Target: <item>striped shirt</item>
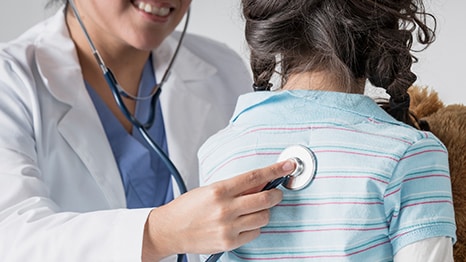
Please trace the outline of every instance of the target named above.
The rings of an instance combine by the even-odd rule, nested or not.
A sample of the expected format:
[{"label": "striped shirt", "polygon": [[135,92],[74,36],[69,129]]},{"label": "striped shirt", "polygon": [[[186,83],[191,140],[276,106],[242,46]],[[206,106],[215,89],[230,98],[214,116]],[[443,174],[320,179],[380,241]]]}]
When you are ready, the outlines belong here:
[{"label": "striped shirt", "polygon": [[418,131],[393,119],[367,96],[334,92],[296,90],[292,91],[249,93],[239,99],[235,113],[228,126],[209,139],[199,150],[200,172],[200,184],[204,185],[275,163],[279,154],[288,146],[297,144],[307,146],[315,153],[317,160],[317,172],[312,183],[301,191],[290,191],[283,188],[284,198],[280,204],[272,209],[270,222],[257,239],[222,256],[222,261],[372,261],[393,261],[394,254],[402,248],[414,242],[433,237],[447,236],[455,240],[455,224],[447,152],[443,144],[431,133]]}]

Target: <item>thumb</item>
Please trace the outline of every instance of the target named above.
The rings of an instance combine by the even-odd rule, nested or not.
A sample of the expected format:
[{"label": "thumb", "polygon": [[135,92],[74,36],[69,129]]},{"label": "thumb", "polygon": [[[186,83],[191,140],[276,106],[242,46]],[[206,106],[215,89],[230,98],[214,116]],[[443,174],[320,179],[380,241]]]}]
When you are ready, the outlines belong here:
[{"label": "thumb", "polygon": [[296,163],[290,160],[286,160],[281,162],[262,168],[254,170],[232,178],[230,180],[230,185],[232,185],[230,191],[232,195],[241,195],[259,192],[269,182],[275,179],[288,175],[294,171]]}]

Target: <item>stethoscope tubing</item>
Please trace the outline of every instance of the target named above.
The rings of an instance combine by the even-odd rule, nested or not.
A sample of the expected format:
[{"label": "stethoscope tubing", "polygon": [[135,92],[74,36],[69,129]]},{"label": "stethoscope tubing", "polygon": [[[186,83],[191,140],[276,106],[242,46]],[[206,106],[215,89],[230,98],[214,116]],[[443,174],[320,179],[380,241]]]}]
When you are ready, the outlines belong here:
[{"label": "stethoscope tubing", "polygon": [[219,253],[213,254],[208,257],[205,261],[206,262],[214,262],[218,261],[218,260],[224,253],[225,252],[221,252]]},{"label": "stethoscope tubing", "polygon": [[129,111],[124,102],[122,96],[132,99],[133,97],[127,95],[119,85],[115,77],[109,68],[106,67],[103,61],[91,39],[75,5],[73,0],[68,0],[69,3],[82,29],[89,44],[93,54],[103,73],[105,79],[112,92],[114,99],[121,111],[127,119],[138,130],[149,145],[160,157],[171,173],[177,184],[181,195],[187,191],[187,188],[181,175],[173,163],[169,158],[150,136],[147,130],[153,125],[155,117],[155,107],[161,91],[161,88],[169,74],[170,69],[174,61],[180,47],[186,31],[189,18],[189,8],[188,10],[185,25],[177,47],[173,57],[161,81],[158,85],[157,89],[151,98],[151,109],[147,121],[143,124]]},{"label": "stethoscope tubing", "polygon": [[[148,133],[147,128],[151,126],[153,121],[152,119],[149,119],[149,122],[145,124],[141,123],[133,114],[132,115],[126,106],[118,89],[117,84],[114,78],[112,72],[108,70],[104,77],[110,87],[115,100],[122,112],[131,124],[138,130],[145,140],[154,151],[158,154],[160,158],[169,170],[170,171],[178,186],[181,194],[187,192],[187,188],[182,178],[180,173],[164,151],[163,151],[151,137]],[[155,104],[160,94],[160,87],[152,98],[151,105]]]}]

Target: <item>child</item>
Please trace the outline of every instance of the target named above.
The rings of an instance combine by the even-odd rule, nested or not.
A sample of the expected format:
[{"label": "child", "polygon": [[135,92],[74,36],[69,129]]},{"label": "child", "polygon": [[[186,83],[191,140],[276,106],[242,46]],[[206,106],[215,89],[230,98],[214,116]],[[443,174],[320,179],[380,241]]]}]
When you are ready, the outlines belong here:
[{"label": "child", "polygon": [[[250,47],[255,89],[265,91],[244,95],[239,100],[233,117],[227,127],[209,139],[199,151],[201,184],[207,185],[254,168],[274,163],[281,152],[290,145],[303,145],[313,151],[317,159],[317,172],[312,183],[302,190],[292,191],[283,188],[284,200],[271,211],[270,223],[262,229],[261,234],[256,240],[221,256],[223,261],[261,260],[300,261],[452,261],[452,245],[455,240],[455,224],[447,155],[445,146],[430,133],[414,129],[408,112],[409,98],[406,89],[417,79],[410,69],[414,59],[411,53],[413,34],[417,32],[419,43],[428,46],[434,40],[434,30],[427,26],[427,18],[436,19],[425,12],[422,0],[241,0],[246,21],[246,38]],[[390,96],[390,104],[382,110],[371,98],[363,95],[366,79],[374,86],[384,88]],[[281,78],[279,87],[271,91],[271,77],[278,70]]]}]

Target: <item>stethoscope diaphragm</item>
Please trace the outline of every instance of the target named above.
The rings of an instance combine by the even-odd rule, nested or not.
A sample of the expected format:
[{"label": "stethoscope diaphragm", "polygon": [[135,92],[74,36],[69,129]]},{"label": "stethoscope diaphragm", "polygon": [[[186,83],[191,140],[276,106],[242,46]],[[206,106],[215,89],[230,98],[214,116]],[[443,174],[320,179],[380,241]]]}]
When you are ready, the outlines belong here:
[{"label": "stethoscope diaphragm", "polygon": [[315,155],[312,150],[304,146],[300,145],[293,145],[285,148],[279,156],[277,162],[280,162],[289,159],[295,161],[296,167],[294,171],[289,175],[287,181],[282,185],[287,189],[295,191],[296,190],[300,190],[306,187],[311,183],[314,178],[315,174],[317,170],[317,161]]}]

